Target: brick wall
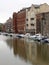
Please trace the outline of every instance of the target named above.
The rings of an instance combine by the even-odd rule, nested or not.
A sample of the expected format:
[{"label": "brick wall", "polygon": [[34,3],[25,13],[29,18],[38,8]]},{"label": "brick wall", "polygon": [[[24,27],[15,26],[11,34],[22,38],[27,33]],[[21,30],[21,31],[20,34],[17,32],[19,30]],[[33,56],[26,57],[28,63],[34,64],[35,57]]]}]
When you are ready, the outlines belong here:
[{"label": "brick wall", "polygon": [[26,15],[26,11],[24,10],[19,12],[18,11],[17,18],[17,25],[18,33],[25,33],[24,28],[25,30],[25,23]]},{"label": "brick wall", "polygon": [[17,13],[13,13],[13,28],[15,33],[25,33],[24,28],[25,30],[25,26],[26,14],[26,10],[21,10]]},{"label": "brick wall", "polygon": [[17,33],[17,13],[15,11],[13,14],[13,27],[14,33]]}]

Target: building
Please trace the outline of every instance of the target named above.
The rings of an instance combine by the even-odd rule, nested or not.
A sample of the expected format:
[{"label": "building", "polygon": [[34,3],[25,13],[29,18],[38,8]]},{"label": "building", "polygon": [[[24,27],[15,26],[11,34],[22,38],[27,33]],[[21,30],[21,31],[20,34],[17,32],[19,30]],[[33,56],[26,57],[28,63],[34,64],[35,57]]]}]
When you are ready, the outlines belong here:
[{"label": "building", "polygon": [[5,24],[3,24],[2,29],[3,32],[7,31],[5,29]]},{"label": "building", "polygon": [[17,13],[15,11],[13,14],[13,32],[15,33],[19,32],[17,30]]},{"label": "building", "polygon": [[[40,22],[40,25],[39,27],[42,35],[49,37],[49,12],[41,13],[40,14],[37,14],[37,16],[39,15],[39,17],[37,17],[37,21]],[[40,18],[39,18],[40,17]]]},{"label": "building", "polygon": [[0,32],[3,32],[3,25],[4,24],[0,23]]},{"label": "building", "polygon": [[33,5],[32,3],[32,5],[29,10],[28,8],[26,11],[26,32],[33,34],[36,34],[37,31],[36,28],[37,30],[36,25],[36,14],[40,12],[39,11],[40,6],[38,5]]},{"label": "building", "polygon": [[40,33],[41,33],[41,23],[39,19],[40,19],[40,17],[39,13],[44,13],[49,12],[49,5],[45,3],[40,5],[35,5],[31,4],[33,5],[28,9],[26,11],[26,32],[33,34]]},{"label": "building", "polygon": [[18,13],[13,13],[13,25],[14,29],[13,27],[15,33],[25,33],[25,27],[26,15],[26,9],[23,9],[17,12]]},{"label": "building", "polygon": [[25,29],[26,17],[26,9],[25,8],[21,10],[17,13],[17,25],[18,33],[25,33]]},{"label": "building", "polygon": [[41,5],[40,6],[40,10],[38,11],[41,11],[37,14],[36,15],[36,26],[37,30],[36,28],[37,34],[39,31],[42,35],[47,36],[49,37],[49,5],[45,3]]},{"label": "building", "polygon": [[36,33],[41,33],[41,15],[40,14],[36,14]]},{"label": "building", "polygon": [[11,17],[6,21],[5,26],[5,32],[11,32],[9,33],[13,32],[13,22]]},{"label": "building", "polygon": [[37,4],[32,4],[31,7],[25,8],[24,8],[16,13],[15,11],[13,14],[13,29],[14,33],[25,33],[23,34],[27,33],[36,34],[37,33],[41,33],[41,23],[40,19],[41,19],[39,14],[42,13],[44,13],[49,12],[49,5],[45,3],[44,4],[36,5]]},{"label": "building", "polygon": [[39,13],[42,13],[49,12],[49,5],[46,3],[40,5]]}]

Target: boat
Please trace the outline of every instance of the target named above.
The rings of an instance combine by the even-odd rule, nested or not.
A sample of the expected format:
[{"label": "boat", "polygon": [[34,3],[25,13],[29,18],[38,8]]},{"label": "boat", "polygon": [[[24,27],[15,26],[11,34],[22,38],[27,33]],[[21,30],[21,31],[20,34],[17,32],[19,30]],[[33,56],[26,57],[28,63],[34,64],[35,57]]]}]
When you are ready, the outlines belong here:
[{"label": "boat", "polygon": [[43,40],[45,44],[46,43],[49,43],[49,38]]},{"label": "boat", "polygon": [[23,34],[17,34],[16,37],[20,38],[24,38],[25,35]]}]

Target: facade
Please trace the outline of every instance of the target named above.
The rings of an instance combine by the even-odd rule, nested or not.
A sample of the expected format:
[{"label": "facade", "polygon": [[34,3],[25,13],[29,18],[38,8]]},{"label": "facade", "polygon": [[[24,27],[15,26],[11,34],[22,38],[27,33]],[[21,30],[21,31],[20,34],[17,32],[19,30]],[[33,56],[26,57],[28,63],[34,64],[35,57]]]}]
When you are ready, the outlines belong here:
[{"label": "facade", "polygon": [[4,31],[3,30],[3,25],[4,24],[0,23],[0,32]]},{"label": "facade", "polygon": [[37,14],[36,17],[36,33],[41,33],[41,18],[40,14]]},{"label": "facade", "polygon": [[5,26],[5,32],[13,32],[13,22],[11,17],[6,21]]},{"label": "facade", "polygon": [[36,14],[38,13],[39,5],[32,5],[30,9],[28,10],[27,8],[26,13],[26,32],[28,32],[32,34],[36,34]]},{"label": "facade", "polygon": [[13,25],[14,29],[13,27],[15,33],[25,33],[25,25],[26,13],[26,9],[24,9],[20,10],[18,13],[14,13],[13,16]]},{"label": "facade", "polygon": [[19,32],[17,30],[17,13],[15,11],[13,14],[13,32],[15,33]]},{"label": "facade", "polygon": [[5,29],[5,24],[3,24],[2,29],[3,32],[7,31]]},{"label": "facade", "polygon": [[42,13],[38,14],[40,15],[40,18],[38,22],[40,21],[41,25],[40,27],[41,31],[41,34],[45,36],[49,37],[49,12],[45,12],[47,13]]},{"label": "facade", "polygon": [[[44,4],[38,5],[32,5],[29,10],[28,8],[26,11],[26,32],[33,34],[40,33],[41,33],[41,26],[40,17],[39,13],[44,13],[49,12],[49,5],[45,3]],[[38,15],[37,16],[37,14],[38,14]]]},{"label": "facade", "polygon": [[42,13],[49,12],[49,5],[46,3],[42,4],[41,3],[39,13]]},{"label": "facade", "polygon": [[27,8],[25,8],[21,10],[16,13],[15,11],[13,14],[13,29],[14,33],[31,33],[32,34],[41,33],[41,26],[40,15],[38,14],[43,13],[49,12],[49,5],[45,3],[44,4],[38,5],[36,5],[32,4],[32,6]]},{"label": "facade", "polygon": [[25,35],[25,29],[26,17],[26,9],[24,9],[20,10],[17,14],[17,27],[18,33],[24,33]]}]

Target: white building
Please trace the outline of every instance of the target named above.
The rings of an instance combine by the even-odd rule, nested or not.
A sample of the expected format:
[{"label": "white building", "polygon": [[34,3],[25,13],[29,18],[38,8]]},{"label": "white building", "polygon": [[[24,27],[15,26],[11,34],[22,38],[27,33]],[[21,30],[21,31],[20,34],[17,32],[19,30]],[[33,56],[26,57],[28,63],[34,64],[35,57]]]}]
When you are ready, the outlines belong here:
[{"label": "white building", "polygon": [[45,3],[40,5],[35,5],[31,4],[33,5],[27,9],[26,10],[26,32],[34,34],[36,34],[37,30],[37,27],[36,22],[37,24],[36,19],[36,14],[37,14],[45,12],[49,12],[49,5]]}]

